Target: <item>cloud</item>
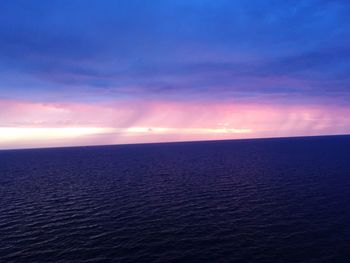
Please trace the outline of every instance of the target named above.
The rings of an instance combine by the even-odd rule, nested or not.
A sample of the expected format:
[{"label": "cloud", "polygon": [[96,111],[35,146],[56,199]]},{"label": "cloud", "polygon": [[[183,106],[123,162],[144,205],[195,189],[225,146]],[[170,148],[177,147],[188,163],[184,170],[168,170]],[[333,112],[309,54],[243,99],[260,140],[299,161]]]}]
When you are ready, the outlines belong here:
[{"label": "cloud", "polygon": [[350,108],[333,105],[299,105],[236,103],[217,103],[187,102],[143,101],[105,103],[86,104],[82,103],[63,103],[59,104],[27,102],[23,101],[0,101],[0,106],[2,110],[0,114],[0,148],[19,147],[26,145],[49,146],[103,144],[137,143],[164,141],[170,141],[216,139],[231,139],[257,137],[334,134],[346,133],[350,131]]},{"label": "cloud", "polygon": [[[15,97],[24,92],[30,96],[30,89],[38,90],[48,98],[57,98],[59,89],[63,100],[67,100],[66,94],[72,94],[71,99],[77,101],[92,94],[103,99],[122,97],[178,99],[211,97],[214,92],[217,99],[226,99],[230,93],[236,98],[253,100],[268,93],[276,98],[279,93],[282,100],[285,94],[306,93],[305,97],[329,97],[330,91],[348,93],[349,50],[346,44],[350,38],[350,20],[347,14],[350,8],[346,1],[256,1],[252,2],[232,1],[155,1],[147,2],[135,1],[53,1],[49,5],[40,1],[13,1],[3,4],[0,21],[0,56],[1,60],[0,67],[6,75],[16,76],[5,81],[0,80],[1,97]],[[18,76],[27,80],[19,83]]]},{"label": "cloud", "polygon": [[[66,0],[40,1],[12,0],[0,4],[0,126],[4,128],[43,129],[87,128],[120,129],[117,133],[84,136],[87,142],[106,143],[215,138],[230,138],[234,136],[247,136],[234,131],[249,129],[249,135],[259,137],[305,134],[317,134],[349,132],[349,121],[348,116],[350,97],[349,76],[350,6],[347,1],[335,0],[289,0],[285,1],[265,0],[246,1],[232,0],[160,0],[148,1],[136,0],[114,1]],[[139,128],[148,132],[126,136],[131,130]],[[223,128],[217,123],[229,123]],[[159,135],[160,130],[168,132]],[[56,142],[61,145],[68,141]]]}]

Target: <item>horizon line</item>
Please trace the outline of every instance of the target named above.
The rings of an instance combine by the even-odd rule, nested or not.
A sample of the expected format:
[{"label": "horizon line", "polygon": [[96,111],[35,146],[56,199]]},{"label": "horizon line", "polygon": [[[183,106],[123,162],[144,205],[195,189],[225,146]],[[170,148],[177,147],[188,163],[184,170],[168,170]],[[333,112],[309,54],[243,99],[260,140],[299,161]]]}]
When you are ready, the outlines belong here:
[{"label": "horizon line", "polygon": [[350,133],[343,134],[332,134],[310,135],[302,135],[288,136],[266,137],[261,137],[243,138],[229,139],[207,140],[192,140],[176,141],[154,142],[127,143],[111,144],[102,144],[88,145],[56,146],[39,147],[17,148],[12,148],[0,149],[0,152],[5,151],[39,150],[52,149],[78,148],[106,147],[136,145],[142,145],[165,144],[188,143],[212,142],[238,141],[262,140],[285,139],[311,138],[316,137],[331,137],[346,136],[350,136]]}]

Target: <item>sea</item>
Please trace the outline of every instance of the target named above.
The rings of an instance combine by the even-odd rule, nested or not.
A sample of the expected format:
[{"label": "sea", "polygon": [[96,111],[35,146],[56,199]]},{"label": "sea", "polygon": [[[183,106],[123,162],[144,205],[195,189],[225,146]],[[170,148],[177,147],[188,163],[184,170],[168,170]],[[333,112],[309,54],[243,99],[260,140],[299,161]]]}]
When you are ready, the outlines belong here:
[{"label": "sea", "polygon": [[149,144],[16,150],[0,150],[0,262],[114,262],[329,262],[350,262],[350,136],[310,137]]}]

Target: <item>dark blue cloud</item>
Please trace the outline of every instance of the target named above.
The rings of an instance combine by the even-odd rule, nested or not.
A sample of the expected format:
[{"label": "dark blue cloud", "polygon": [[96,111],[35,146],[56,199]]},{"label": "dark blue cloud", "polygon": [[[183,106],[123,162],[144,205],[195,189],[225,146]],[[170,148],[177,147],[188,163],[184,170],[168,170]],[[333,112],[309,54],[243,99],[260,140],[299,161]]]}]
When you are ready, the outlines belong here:
[{"label": "dark blue cloud", "polygon": [[[350,49],[348,45],[350,38],[350,6],[348,1],[304,0],[283,1],[271,0],[242,1],[222,0],[213,1],[205,0],[164,0],[144,1],[138,0],[110,1],[70,1],[66,0],[48,1],[37,0],[27,1],[12,0],[0,3],[0,97],[32,97],[41,94],[44,99],[52,98],[79,100],[85,96],[94,98],[108,94],[108,99],[124,97],[194,99],[258,99],[268,97],[290,99],[332,97],[350,99],[349,75],[350,65]],[[61,92],[62,98],[56,97]]]}]

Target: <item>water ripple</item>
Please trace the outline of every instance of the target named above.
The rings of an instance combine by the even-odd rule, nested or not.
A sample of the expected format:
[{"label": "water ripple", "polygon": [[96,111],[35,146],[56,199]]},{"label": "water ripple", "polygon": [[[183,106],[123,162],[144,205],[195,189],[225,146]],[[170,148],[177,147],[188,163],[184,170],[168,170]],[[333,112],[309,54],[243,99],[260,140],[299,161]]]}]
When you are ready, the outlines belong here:
[{"label": "water ripple", "polygon": [[72,148],[12,151],[0,151],[0,262],[329,262],[349,262],[350,254],[350,136],[333,137],[187,143]]}]

